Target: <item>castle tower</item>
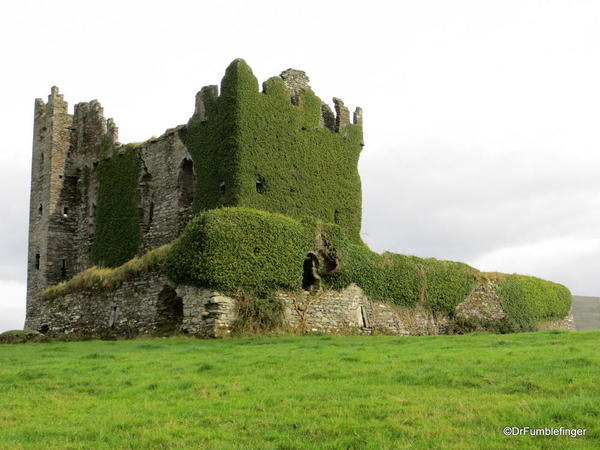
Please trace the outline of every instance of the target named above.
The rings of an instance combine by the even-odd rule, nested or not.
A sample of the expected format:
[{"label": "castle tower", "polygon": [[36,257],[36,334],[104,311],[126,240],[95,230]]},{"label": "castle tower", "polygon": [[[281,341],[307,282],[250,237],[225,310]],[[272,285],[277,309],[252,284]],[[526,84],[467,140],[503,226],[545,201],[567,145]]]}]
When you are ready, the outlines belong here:
[{"label": "castle tower", "polygon": [[362,123],[362,110],[357,107],[351,123],[349,110],[340,99],[334,98],[335,113],[310,88],[309,79],[303,71],[289,69],[263,83],[262,92],[250,67],[241,59],[236,59],[228,66],[219,90],[214,86],[205,87],[196,96],[196,112],[187,125],[180,130],[180,136],[192,155],[198,179],[197,194],[194,198],[196,212],[224,206],[240,206],[280,213],[297,219],[310,218],[337,224],[352,236],[359,237],[361,224],[361,185],[357,167],[363,144]]},{"label": "castle tower", "polygon": [[[71,128],[73,119],[67,110],[68,106],[57,87],[52,87],[47,104],[40,99],[35,99],[33,148],[31,182],[29,230],[27,297],[27,320],[36,316],[35,312],[38,307],[37,300],[41,291],[48,286],[56,283],[68,276],[68,267],[64,249],[67,237],[60,224],[63,220],[68,218],[69,212],[68,206],[62,204],[60,200],[65,182],[65,169],[70,143]],[[29,323],[26,323],[26,328],[38,328]]]},{"label": "castle tower", "polygon": [[75,105],[74,114],[68,114],[68,105],[56,86],[52,88],[46,104],[40,98],[35,101],[33,146],[30,201],[26,328],[40,329],[43,324],[37,323],[40,293],[46,288],[67,279],[91,265],[89,256],[93,235],[93,209],[96,195],[95,190],[96,183],[93,169],[100,156],[102,145],[111,146],[117,139],[117,128],[111,118],[107,122],[103,116],[103,109],[96,100]]}]

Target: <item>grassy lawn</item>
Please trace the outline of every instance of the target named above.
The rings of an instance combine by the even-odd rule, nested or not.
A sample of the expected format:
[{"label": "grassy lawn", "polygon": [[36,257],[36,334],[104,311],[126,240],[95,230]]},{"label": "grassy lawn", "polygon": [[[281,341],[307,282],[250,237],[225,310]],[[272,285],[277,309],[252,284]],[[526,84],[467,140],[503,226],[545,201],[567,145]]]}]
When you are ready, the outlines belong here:
[{"label": "grassy lawn", "polygon": [[[484,335],[407,337],[361,336],[340,337],[318,336],[207,340],[185,339],[151,339],[114,342],[95,341],[67,343],[0,345],[0,448],[315,448],[600,448],[600,333],[539,332],[513,335]],[[501,429],[510,426],[587,428],[585,437],[504,436]]]}]

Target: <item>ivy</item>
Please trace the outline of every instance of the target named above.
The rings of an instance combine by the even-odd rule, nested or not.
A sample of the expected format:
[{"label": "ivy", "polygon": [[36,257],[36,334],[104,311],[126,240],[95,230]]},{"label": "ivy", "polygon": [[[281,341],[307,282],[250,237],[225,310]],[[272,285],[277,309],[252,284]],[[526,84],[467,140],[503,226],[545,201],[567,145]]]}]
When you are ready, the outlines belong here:
[{"label": "ivy", "polygon": [[279,289],[297,290],[301,285],[303,260],[314,244],[314,238],[307,228],[295,220],[281,215],[244,208],[225,208],[211,210],[199,215],[190,222],[181,236],[174,243],[167,255],[164,266],[166,274],[175,281],[200,285],[231,293],[241,290],[258,295],[263,295]]},{"label": "ivy", "polygon": [[431,310],[449,312],[467,296],[474,285],[476,270],[464,264],[387,253],[380,255],[372,251],[363,243],[359,243],[347,236],[340,226],[312,221],[300,222],[282,215],[244,208],[223,208],[208,211],[197,216],[167,253],[163,270],[175,281],[194,284],[233,293],[239,290],[266,295],[280,289],[298,291],[302,288],[303,265],[308,253],[315,249],[316,243],[326,238],[339,261],[339,268],[331,273],[321,273],[325,288],[342,289],[353,283],[359,285],[371,299],[392,302],[399,305],[413,307],[422,299]]},{"label": "ivy", "polygon": [[569,312],[572,298],[569,289],[562,285],[543,280],[535,277],[514,274],[508,276],[499,284],[498,291],[503,307],[508,317],[526,327],[539,321],[556,320],[566,317]]},{"label": "ivy", "polygon": [[125,146],[121,153],[114,149],[111,157],[106,157],[99,162],[97,169],[98,189],[94,239],[91,254],[92,262],[96,265],[107,267],[116,267],[131,259],[137,252],[140,242],[140,219],[138,207],[139,203],[137,186],[141,167],[141,163],[137,152],[130,146]]},{"label": "ivy", "polygon": [[179,134],[192,155],[197,179],[194,209],[198,212],[224,206],[239,206],[280,213],[293,218],[313,217],[324,222],[337,222],[352,238],[359,240],[361,217],[361,185],[357,167],[362,141],[362,126],[350,124],[337,134],[320,125],[322,101],[309,89],[299,94],[297,106],[291,103],[290,94],[281,78],[275,76],[264,83],[263,92],[259,92],[258,82],[244,61],[236,60],[227,69],[221,85],[221,95],[215,98],[204,97],[208,120],[202,122],[197,120],[191,121]]},{"label": "ivy", "polygon": [[[362,125],[349,124],[337,133],[322,125],[321,101],[309,88],[299,92],[293,102],[282,78],[274,77],[266,81],[261,92],[256,78],[243,60],[235,60],[227,69],[221,84],[221,94],[214,97],[207,90],[203,99],[206,117],[195,117],[178,133],[192,156],[196,177],[193,209],[197,214],[166,253],[161,268],[173,281],[207,287],[245,299],[238,305],[245,321],[238,324],[240,329],[264,330],[276,327],[282,316],[282,304],[272,294],[278,290],[301,291],[308,252],[326,251],[336,262],[335,270],[320,270],[320,283],[323,288],[342,289],[355,282],[372,299],[409,307],[421,305],[432,311],[448,314],[469,295],[481,273],[462,263],[388,253],[379,255],[360,240],[361,208],[361,185],[357,167],[362,145]],[[132,145],[120,154],[103,144],[102,154],[106,156],[98,166],[99,186],[95,238],[92,251],[93,263],[104,266],[118,266],[135,255],[141,242],[137,186],[141,163]],[[496,325],[498,329],[516,330],[530,329],[536,321],[563,318],[569,311],[571,293],[563,286],[530,277],[508,275],[498,287],[507,318]],[[465,330],[473,324],[463,323]]]}]

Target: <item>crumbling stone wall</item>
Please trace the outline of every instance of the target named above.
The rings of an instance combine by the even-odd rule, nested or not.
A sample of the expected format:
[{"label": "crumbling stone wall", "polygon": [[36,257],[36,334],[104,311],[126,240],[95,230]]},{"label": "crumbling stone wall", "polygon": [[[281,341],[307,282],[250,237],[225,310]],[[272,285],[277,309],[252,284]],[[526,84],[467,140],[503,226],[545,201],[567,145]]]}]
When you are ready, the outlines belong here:
[{"label": "crumbling stone wall", "polygon": [[142,230],[141,241],[139,252],[142,253],[170,242],[178,236],[192,216],[193,188],[195,177],[191,157],[188,151],[179,138],[177,129],[169,129],[160,138],[150,140],[142,145],[137,149],[142,162],[142,168],[139,179],[141,226]]},{"label": "crumbling stone wall", "polygon": [[[171,283],[165,276],[155,273],[146,273],[127,281],[117,289],[106,291],[87,291],[69,294],[52,300],[44,300],[36,329],[52,334],[76,334],[98,336],[112,335],[129,336],[167,330],[181,332],[204,337],[224,337],[230,334],[237,317],[236,299],[205,288]],[[368,334],[377,333],[395,335],[425,335],[446,333],[455,318],[499,319],[506,316],[495,290],[495,283],[485,283],[478,285],[467,299],[456,308],[454,318],[447,315],[435,315],[420,305],[415,308],[406,308],[387,303],[371,301],[357,285],[351,285],[340,291],[322,291],[315,294],[280,292],[276,294],[285,305],[283,330],[295,333],[319,332],[338,334],[355,333]],[[540,324],[541,329],[573,329],[572,317],[560,321]]]},{"label": "crumbling stone wall", "polygon": [[132,336],[156,332],[169,331],[188,333],[204,337],[213,337],[227,335],[234,319],[234,300],[206,289],[189,286],[176,286],[164,276],[156,273],[145,273],[125,282],[115,290],[97,290],[83,291],[48,300],[40,300],[40,314],[32,319],[32,325],[37,329],[52,335],[70,334],[96,336]]}]

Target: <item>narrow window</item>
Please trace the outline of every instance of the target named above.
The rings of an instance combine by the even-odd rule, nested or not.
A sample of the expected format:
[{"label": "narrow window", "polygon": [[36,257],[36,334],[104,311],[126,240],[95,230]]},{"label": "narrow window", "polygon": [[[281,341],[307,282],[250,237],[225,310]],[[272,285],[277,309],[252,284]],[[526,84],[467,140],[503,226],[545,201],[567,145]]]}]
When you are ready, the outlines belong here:
[{"label": "narrow window", "polygon": [[95,218],[96,216],[96,205],[94,202],[92,205],[92,218]]},{"label": "narrow window", "polygon": [[194,172],[192,160],[186,158],[182,162],[180,166],[178,179],[179,201],[179,206],[182,208],[190,207],[193,201],[194,181]]},{"label": "narrow window", "polygon": [[67,272],[66,267],[66,260],[64,259],[62,259],[61,270],[61,276],[64,280],[66,277]]},{"label": "narrow window", "polygon": [[43,205],[41,204],[39,204],[38,210],[39,216],[42,216],[43,214]]},{"label": "narrow window", "polygon": [[362,329],[363,328],[369,328],[369,323],[367,314],[366,310],[364,306],[360,306],[359,315]]},{"label": "narrow window", "polygon": [[154,210],[154,203],[152,202],[150,202],[149,211],[148,221],[148,225],[150,225],[151,224],[153,220]]},{"label": "narrow window", "polygon": [[42,152],[41,155],[41,162],[43,165],[44,161],[44,152]]},{"label": "narrow window", "polygon": [[266,191],[266,180],[261,176],[260,175],[256,181],[256,191],[261,194],[265,193]]},{"label": "narrow window", "polygon": [[39,270],[40,268],[40,254],[36,254],[35,257],[35,266],[36,270]]},{"label": "narrow window", "polygon": [[222,195],[223,194],[225,193],[225,189],[226,187],[225,182],[222,181],[219,185],[219,191]]},{"label": "narrow window", "polygon": [[116,306],[112,306],[111,312],[109,318],[109,326],[110,328],[114,328],[117,317],[118,311],[118,307]]},{"label": "narrow window", "polygon": [[64,207],[63,210],[63,217],[68,217],[68,211],[69,213],[68,207]]}]

